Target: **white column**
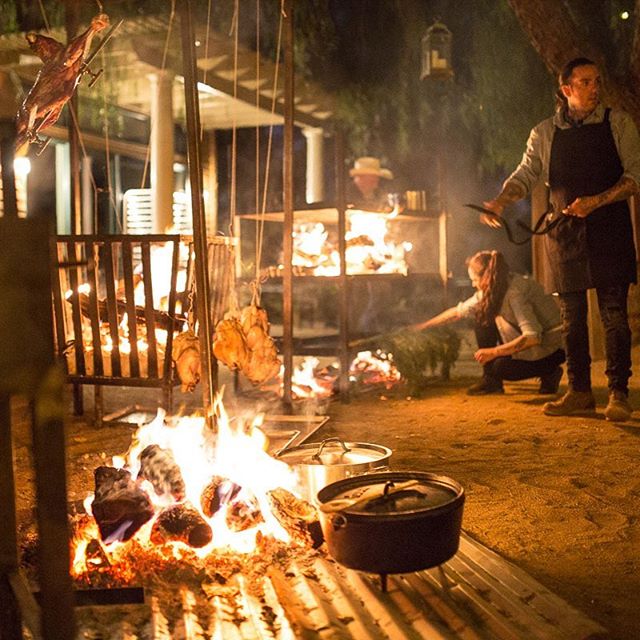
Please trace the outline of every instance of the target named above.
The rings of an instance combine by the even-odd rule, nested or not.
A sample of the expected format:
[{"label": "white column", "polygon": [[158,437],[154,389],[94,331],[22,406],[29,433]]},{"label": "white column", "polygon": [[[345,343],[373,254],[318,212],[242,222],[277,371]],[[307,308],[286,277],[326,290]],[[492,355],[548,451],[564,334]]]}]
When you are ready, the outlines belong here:
[{"label": "white column", "polygon": [[167,71],[159,71],[150,75],[151,91],[151,113],[150,118],[151,124],[150,147],[150,176],[153,219],[153,233],[165,233],[173,223],[173,216],[172,212],[174,183],[173,168],[174,150],[172,92],[173,80],[173,74]]},{"label": "white column", "polygon": [[57,233],[62,235],[71,233],[71,223],[69,214],[70,208],[70,182],[68,178],[70,174],[69,142],[55,144],[55,165],[56,187],[56,227]]},{"label": "white column", "polygon": [[324,199],[323,164],[323,128],[308,128],[302,130],[307,142],[306,188],[306,201],[308,204],[320,202]]}]

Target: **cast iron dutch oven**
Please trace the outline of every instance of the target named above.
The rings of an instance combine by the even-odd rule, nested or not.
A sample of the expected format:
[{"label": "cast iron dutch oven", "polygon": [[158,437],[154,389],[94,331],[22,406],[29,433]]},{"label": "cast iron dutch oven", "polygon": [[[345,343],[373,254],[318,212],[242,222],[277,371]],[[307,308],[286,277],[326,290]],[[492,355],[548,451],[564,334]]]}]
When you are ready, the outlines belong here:
[{"label": "cast iron dutch oven", "polygon": [[278,454],[278,458],[292,467],[295,471],[306,499],[313,503],[319,490],[333,482],[353,476],[374,471],[387,471],[392,451],[386,447],[374,444],[357,442],[344,442],[339,438],[333,437],[326,439],[319,443],[310,443],[287,449]]},{"label": "cast iron dutch oven", "polygon": [[330,555],[345,567],[383,575],[383,587],[386,574],[405,573],[426,569],[439,565],[451,558],[458,550],[465,496],[463,487],[456,481],[446,476],[417,471],[388,471],[349,478],[332,483],[321,490],[317,497],[320,507],[320,521]]}]

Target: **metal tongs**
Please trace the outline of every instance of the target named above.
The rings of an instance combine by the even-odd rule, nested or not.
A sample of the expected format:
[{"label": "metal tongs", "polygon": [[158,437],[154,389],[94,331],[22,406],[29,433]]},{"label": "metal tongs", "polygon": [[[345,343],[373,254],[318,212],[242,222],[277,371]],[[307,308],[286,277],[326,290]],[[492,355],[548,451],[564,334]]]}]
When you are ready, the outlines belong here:
[{"label": "metal tongs", "polygon": [[[561,214],[556,216],[552,208],[540,215],[533,228],[530,227],[520,220],[516,220],[516,224],[528,234],[528,237],[520,240],[514,238],[513,231],[508,222],[503,216],[492,211],[483,206],[472,204],[465,204],[464,206],[478,212],[489,216],[500,223],[504,229],[509,241],[514,244],[518,245],[522,245],[530,241],[532,235],[544,235],[548,233],[560,223],[565,217]],[[551,214],[552,219],[543,226],[543,222]]]}]

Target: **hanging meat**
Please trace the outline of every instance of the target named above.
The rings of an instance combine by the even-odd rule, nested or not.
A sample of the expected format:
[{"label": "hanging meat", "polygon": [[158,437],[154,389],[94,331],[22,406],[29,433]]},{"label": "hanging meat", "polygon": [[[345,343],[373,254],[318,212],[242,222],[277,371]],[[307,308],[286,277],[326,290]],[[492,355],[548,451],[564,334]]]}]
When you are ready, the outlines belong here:
[{"label": "hanging meat", "polygon": [[172,347],[172,359],[175,365],[177,373],[181,383],[181,392],[192,392],[199,381],[201,377],[201,363],[199,339],[192,330],[188,330],[174,337]]},{"label": "hanging meat", "polygon": [[16,148],[20,148],[24,143],[42,142],[38,137],[38,132],[54,124],[58,119],[64,106],[71,97],[83,73],[89,70],[83,60],[90,47],[93,35],[110,25],[108,15],[101,13],[93,18],[89,27],[66,46],[52,38],[37,33],[28,33],[26,39],[31,49],[44,63],[37,76],[35,82],[18,111]]},{"label": "hanging meat", "polygon": [[216,325],[213,347],[213,351],[216,359],[222,362],[231,369],[237,369],[244,370],[248,357],[248,353],[245,336],[243,331],[242,326],[235,313],[231,312],[225,314],[225,318]]},{"label": "hanging meat", "polygon": [[240,321],[245,338],[248,352],[248,357],[242,371],[248,379],[257,384],[261,383],[277,375],[280,369],[280,362],[277,356],[277,349],[273,340],[269,334],[269,325],[266,311],[254,302],[241,310]]}]

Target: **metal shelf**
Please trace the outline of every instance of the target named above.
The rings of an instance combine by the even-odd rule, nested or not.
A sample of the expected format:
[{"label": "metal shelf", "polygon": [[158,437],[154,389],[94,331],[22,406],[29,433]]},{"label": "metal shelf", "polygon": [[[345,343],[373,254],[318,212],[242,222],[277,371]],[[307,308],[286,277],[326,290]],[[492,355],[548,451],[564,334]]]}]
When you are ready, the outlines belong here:
[{"label": "metal shelf", "polygon": [[[295,222],[318,222],[327,225],[333,225],[338,223],[338,209],[330,207],[323,207],[321,208],[314,208],[294,210],[293,214]],[[373,215],[386,215],[390,221],[416,222],[435,221],[442,215],[444,215],[444,211],[433,209],[435,210],[421,211],[407,210],[396,215],[384,212],[369,212]],[[284,222],[284,212],[268,212],[263,214],[257,213],[249,213],[237,214],[238,218],[246,220],[255,220],[280,223]],[[347,219],[352,212],[364,213],[362,211],[353,209],[346,209],[345,212]]]}]

